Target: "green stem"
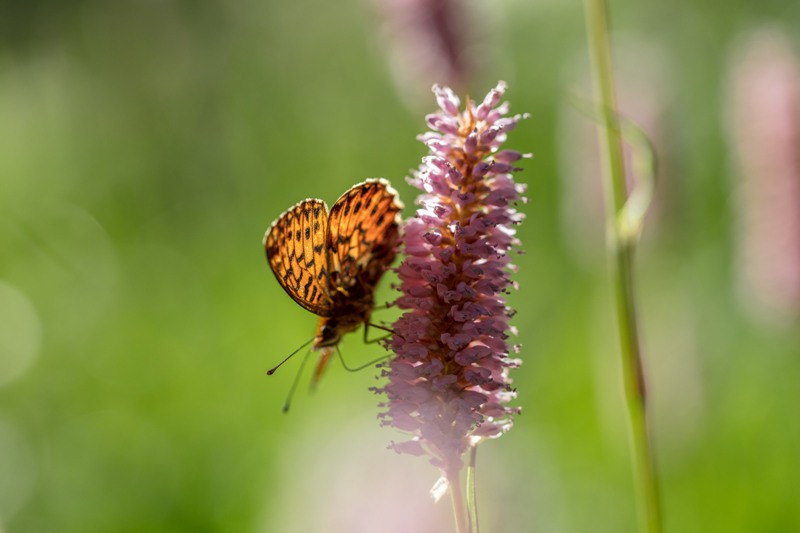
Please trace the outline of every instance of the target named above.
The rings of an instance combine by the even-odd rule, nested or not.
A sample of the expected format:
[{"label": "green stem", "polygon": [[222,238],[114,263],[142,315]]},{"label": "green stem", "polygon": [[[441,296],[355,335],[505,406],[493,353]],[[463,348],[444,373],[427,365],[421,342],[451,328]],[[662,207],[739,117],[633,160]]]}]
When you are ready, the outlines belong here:
[{"label": "green stem", "polygon": [[636,316],[632,264],[635,241],[621,237],[617,218],[627,199],[620,126],[615,95],[609,38],[606,0],[584,0],[588,36],[598,114],[601,119],[598,129],[599,142],[602,156],[607,218],[607,240],[614,267],[615,289],[625,395],[630,422],[633,467],[642,531],[657,533],[661,532],[661,514],[656,471],[647,418],[646,388]]},{"label": "green stem", "polygon": [[457,533],[471,533],[466,519],[466,515],[460,480],[460,471],[457,469],[448,469],[446,475],[452,500],[453,510]]}]

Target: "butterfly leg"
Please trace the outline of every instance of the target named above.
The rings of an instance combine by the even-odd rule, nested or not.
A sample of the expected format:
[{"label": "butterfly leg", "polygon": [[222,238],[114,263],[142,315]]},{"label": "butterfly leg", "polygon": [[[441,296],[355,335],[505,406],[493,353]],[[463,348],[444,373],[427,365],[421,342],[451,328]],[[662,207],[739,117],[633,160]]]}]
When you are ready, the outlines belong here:
[{"label": "butterfly leg", "polygon": [[[386,327],[366,322],[364,324],[364,344],[372,344],[386,339],[395,334],[394,330]],[[383,336],[372,339],[368,339],[368,333],[369,327],[373,327],[388,332],[388,334]]]},{"label": "butterfly leg", "polygon": [[392,356],[391,354],[387,354],[366,363],[357,367],[352,368],[347,365],[337,345],[336,350],[340,361],[345,369],[350,372],[356,372],[362,370],[386,359]]}]

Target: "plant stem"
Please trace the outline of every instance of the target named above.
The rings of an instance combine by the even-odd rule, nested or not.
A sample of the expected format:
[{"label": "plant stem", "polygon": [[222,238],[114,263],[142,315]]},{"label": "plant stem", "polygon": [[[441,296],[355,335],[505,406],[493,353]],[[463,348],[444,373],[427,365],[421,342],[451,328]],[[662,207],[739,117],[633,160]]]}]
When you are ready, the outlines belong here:
[{"label": "plant stem", "polygon": [[453,510],[457,533],[471,533],[466,519],[466,515],[460,480],[460,471],[457,469],[447,469],[446,475],[452,500]]},{"label": "plant stem", "polygon": [[477,495],[475,479],[476,461],[477,445],[473,445],[470,450],[470,460],[467,469],[467,488],[467,506],[470,529],[471,533],[480,533],[478,518],[477,503]]},{"label": "plant stem", "polygon": [[609,38],[606,0],[584,0],[589,50],[591,58],[598,116],[602,119],[597,129],[602,157],[607,219],[607,243],[614,267],[615,289],[625,395],[629,416],[633,466],[642,532],[661,533],[661,518],[659,494],[653,451],[650,439],[647,416],[646,387],[636,315],[632,268],[632,263],[635,241],[621,236],[618,217],[628,197],[625,179],[620,127],[616,101]]}]

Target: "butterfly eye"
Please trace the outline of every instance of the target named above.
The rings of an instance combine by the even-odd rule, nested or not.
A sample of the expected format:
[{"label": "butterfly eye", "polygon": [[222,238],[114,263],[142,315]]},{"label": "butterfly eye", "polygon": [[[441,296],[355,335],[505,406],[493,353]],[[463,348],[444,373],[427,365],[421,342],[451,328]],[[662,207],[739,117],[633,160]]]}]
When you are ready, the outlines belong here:
[{"label": "butterfly eye", "polygon": [[340,338],[340,334],[338,330],[335,326],[323,325],[319,331],[318,337],[317,346],[330,346],[334,345],[338,342]]}]

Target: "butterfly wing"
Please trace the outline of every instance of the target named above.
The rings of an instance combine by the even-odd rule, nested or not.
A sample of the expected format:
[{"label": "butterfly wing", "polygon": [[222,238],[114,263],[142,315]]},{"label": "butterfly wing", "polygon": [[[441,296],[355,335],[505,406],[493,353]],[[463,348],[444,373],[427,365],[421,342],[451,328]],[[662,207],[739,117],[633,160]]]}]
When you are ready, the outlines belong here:
[{"label": "butterfly wing", "polygon": [[332,303],[329,292],[328,265],[326,242],[328,216],[327,207],[322,200],[308,199],[293,206],[272,223],[264,238],[264,244],[269,265],[281,286],[299,305],[319,316],[330,316],[332,312]]},{"label": "butterfly wing", "polygon": [[394,257],[397,244],[399,240],[399,214],[403,206],[396,192],[385,179],[371,179],[354,186],[342,195],[333,206],[330,212],[327,243],[329,268],[332,285],[346,289],[358,281],[372,289]]}]

